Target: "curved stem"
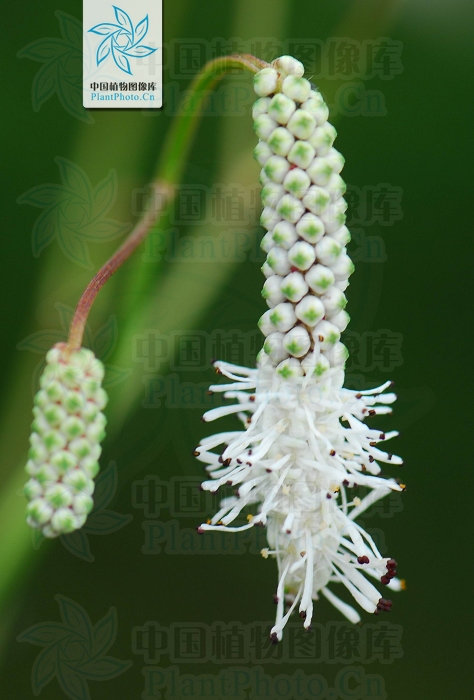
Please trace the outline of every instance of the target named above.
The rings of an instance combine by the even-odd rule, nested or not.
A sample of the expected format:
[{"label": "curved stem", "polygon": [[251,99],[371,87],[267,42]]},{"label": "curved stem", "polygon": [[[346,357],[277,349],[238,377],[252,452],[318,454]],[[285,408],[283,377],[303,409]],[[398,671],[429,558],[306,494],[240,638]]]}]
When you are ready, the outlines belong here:
[{"label": "curved stem", "polygon": [[[72,350],[80,347],[89,311],[99,291],[107,281],[128,258],[145,238],[158,224],[161,217],[171,203],[174,197],[175,186],[180,180],[191,144],[198,125],[198,109],[217,81],[236,68],[247,70],[252,73],[256,73],[269,64],[249,54],[235,54],[214,59],[207,63],[191,84],[189,91],[194,97],[193,109],[189,112],[178,116],[168,134],[158,170],[159,174],[153,186],[148,208],[132,231],[124,242],[93,278],[83,293],[76,307],[69,334],[68,344]],[[160,200],[164,202],[160,208],[155,205]]]}]

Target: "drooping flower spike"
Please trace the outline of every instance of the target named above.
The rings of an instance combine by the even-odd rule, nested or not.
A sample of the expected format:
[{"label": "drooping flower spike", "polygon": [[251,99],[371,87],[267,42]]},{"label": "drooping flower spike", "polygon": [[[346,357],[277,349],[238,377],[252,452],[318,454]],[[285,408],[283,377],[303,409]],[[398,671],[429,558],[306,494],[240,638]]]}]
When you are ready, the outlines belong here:
[{"label": "drooping flower spike", "polygon": [[40,389],[35,397],[34,418],[30,440],[31,445],[26,470],[30,478],[23,490],[29,501],[27,508],[27,521],[30,526],[41,531],[44,536],[50,538],[69,533],[82,527],[93,505],[94,478],[99,470],[98,460],[101,453],[100,443],[105,434],[106,419],[102,412],[107,402],[107,396],[101,385],[104,374],[103,365],[89,349],[72,350],[66,343],[59,343],[49,351],[46,358],[47,365],[40,381]]},{"label": "drooping flower spike", "polygon": [[[345,248],[351,237],[345,225],[345,185],[340,175],[345,160],[333,146],[337,131],[328,121],[328,109],[320,93],[303,76],[304,66],[291,56],[281,57],[255,75],[254,85],[258,98],[253,109],[254,128],[259,138],[254,157],[262,167],[261,175],[263,210],[260,223],[267,231],[261,244],[268,257],[262,269],[266,279],[262,294],[269,308],[258,322],[265,339],[255,370],[216,361],[216,371],[231,381],[209,387],[235,402],[206,412],[203,419],[207,422],[235,413],[243,424],[243,430],[221,433],[203,439],[194,454],[205,464],[211,478],[203,483],[203,489],[213,492],[225,485],[235,487],[235,494],[224,498],[216,515],[197,529],[202,533],[211,530],[237,532],[256,526],[266,526],[268,543],[261,555],[277,559],[279,578],[276,594],[277,614],[271,637],[278,641],[292,612],[297,609],[308,629],[313,615],[313,601],[323,595],[353,623],[361,620],[357,610],[334,594],[333,584],[342,584],[364,611],[377,614],[392,607],[369,578],[398,591],[404,583],[396,578],[396,560],[383,558],[371,536],[356,522],[356,518],[387,493],[405,489],[396,479],[380,477],[381,463],[402,464],[400,457],[382,451],[378,445],[396,436],[398,432],[383,433],[364,424],[367,417],[391,412],[390,404],[396,399],[388,382],[372,390],[358,392],[344,388],[344,366],[349,352],[339,340],[349,321],[344,293],[354,268]],[[367,494],[361,499],[350,494],[355,487],[363,487]],[[252,508],[255,514],[241,524],[243,509]]]}]

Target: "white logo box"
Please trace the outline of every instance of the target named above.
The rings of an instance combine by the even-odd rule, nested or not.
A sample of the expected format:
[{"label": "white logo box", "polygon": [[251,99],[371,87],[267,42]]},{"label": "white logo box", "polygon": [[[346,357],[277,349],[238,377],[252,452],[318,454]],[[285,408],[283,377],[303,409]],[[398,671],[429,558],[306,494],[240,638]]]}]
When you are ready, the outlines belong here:
[{"label": "white logo box", "polygon": [[160,108],[162,104],[162,0],[118,0],[116,5],[109,0],[83,0],[83,105],[87,108],[125,108],[129,109]]}]

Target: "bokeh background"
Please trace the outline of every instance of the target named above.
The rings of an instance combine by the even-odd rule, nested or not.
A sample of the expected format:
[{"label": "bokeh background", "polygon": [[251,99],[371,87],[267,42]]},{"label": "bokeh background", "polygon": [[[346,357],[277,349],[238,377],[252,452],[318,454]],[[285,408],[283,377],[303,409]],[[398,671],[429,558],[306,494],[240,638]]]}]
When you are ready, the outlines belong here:
[{"label": "bokeh background", "polygon": [[[96,623],[114,606],[119,628],[108,627],[111,657],[134,663],[105,668],[88,684],[69,675],[69,698],[160,697],[146,694],[145,667],[172,665],[171,653],[147,662],[138,628],[150,621],[191,627],[236,621],[247,633],[253,621],[272,622],[276,566],[255,553],[207,554],[185,551],[197,545],[191,534],[207,505],[188,498],[202,472],[191,451],[203,433],[213,430],[199,421],[206,404],[205,386],[212,381],[211,355],[250,361],[259,347],[254,325],[264,308],[255,216],[258,169],[252,158],[254,139],[249,116],[250,77],[233,76],[224,82],[228,102],[207,106],[183,176],[185,196],[166,224],[103,289],[90,317],[88,340],[109,365],[109,432],[104,446],[101,506],[89,531],[70,542],[38,543],[23,522],[24,502],[21,492],[34,388],[47,347],[62,337],[79,293],[138,216],[175,111],[176,100],[205,59],[235,49],[260,50],[267,61],[294,45],[330,104],[339,134],[336,146],[346,157],[345,179],[350,185],[356,269],[348,294],[352,322],[347,341],[354,355],[347,370],[354,387],[395,379],[399,398],[394,415],[383,424],[402,429],[396,450],[407,460],[400,474],[409,487],[404,495],[364,520],[398,563],[408,589],[395,597],[389,621],[394,649],[379,638],[379,659],[362,649],[352,665],[382,679],[382,685],[351,692],[338,688],[326,697],[466,699],[471,697],[472,583],[471,287],[473,254],[471,224],[473,7],[469,0],[206,0],[164,0],[164,111],[83,111],[80,102],[80,2],[9,3],[2,43],[4,94],[1,135],[3,156],[1,289],[0,652],[3,698],[30,698],[43,678],[42,698],[68,697],[52,674],[59,668],[78,669],[87,653],[81,637],[46,630],[30,634],[30,641],[57,643],[54,654],[32,667],[44,647],[16,641],[31,626],[60,619],[57,595],[73,600]],[[317,673],[333,688],[337,674],[349,664],[326,648],[326,659],[316,663],[261,663],[267,674]],[[171,480],[190,486],[181,501],[151,512],[142,507],[153,481],[160,500]],[[235,664],[185,661],[186,645],[174,653],[181,674],[214,674]],[[316,607],[317,630],[331,630],[340,618],[324,601]],[[205,236],[227,246],[228,259],[203,255],[197,241]],[[108,206],[98,214],[84,203],[104,179]],[[217,186],[237,185],[242,200],[230,210]],[[231,253],[238,233],[247,248],[241,257]],[[366,644],[373,620],[365,615],[360,633]],[[59,192],[62,171],[73,191]],[[88,624],[78,611],[72,629]],[[188,652],[200,655],[196,638],[192,638]],[[109,222],[94,229],[97,214]]]}]

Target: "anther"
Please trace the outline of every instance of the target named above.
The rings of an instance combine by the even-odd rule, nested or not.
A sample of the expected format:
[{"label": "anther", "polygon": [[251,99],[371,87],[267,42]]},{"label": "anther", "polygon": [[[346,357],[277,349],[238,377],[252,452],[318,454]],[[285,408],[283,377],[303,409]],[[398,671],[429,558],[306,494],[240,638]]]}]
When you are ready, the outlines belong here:
[{"label": "anther", "polygon": [[365,556],[359,556],[357,559],[357,561],[360,565],[365,564],[369,564],[369,559],[368,557],[364,555]]}]

